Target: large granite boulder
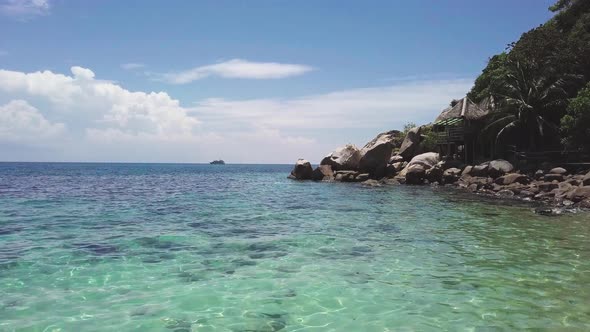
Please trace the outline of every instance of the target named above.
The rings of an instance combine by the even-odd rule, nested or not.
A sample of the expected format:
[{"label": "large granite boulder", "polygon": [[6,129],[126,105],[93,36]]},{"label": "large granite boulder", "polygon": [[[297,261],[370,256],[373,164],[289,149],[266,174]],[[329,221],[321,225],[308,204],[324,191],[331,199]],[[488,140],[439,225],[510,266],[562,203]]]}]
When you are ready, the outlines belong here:
[{"label": "large granite boulder", "polygon": [[433,167],[440,162],[440,157],[438,153],[432,152],[428,152],[416,156],[412,158],[408,165],[408,167],[413,166],[411,165],[419,164],[423,165],[428,169]]},{"label": "large granite boulder", "polygon": [[320,165],[313,171],[312,176],[312,180],[317,181],[330,181],[334,179],[334,174],[331,166],[329,165]]},{"label": "large granite boulder", "polygon": [[360,150],[354,145],[349,144],[342,147],[337,148],[336,150],[327,156],[321,161],[320,165],[330,165],[334,171],[347,170],[357,170],[359,166],[359,162],[361,158]]},{"label": "large granite boulder", "polygon": [[395,130],[388,132],[382,133],[365,145],[360,152],[361,157],[359,163],[359,169],[364,172],[367,172],[378,177],[385,175],[385,170],[391,158],[394,146],[394,141],[399,138],[400,132]]},{"label": "large granite boulder", "polygon": [[406,168],[405,175],[405,183],[408,184],[423,184],[426,177],[426,170],[427,170],[424,165],[420,164],[416,164],[409,166]]},{"label": "large granite boulder", "polygon": [[404,169],[399,174],[406,177],[406,183],[411,184],[422,184],[426,176],[426,171],[434,167],[440,160],[439,153],[429,152],[414,156]]},{"label": "large granite boulder", "polygon": [[499,177],[514,170],[514,166],[509,162],[505,160],[499,159],[498,160],[494,160],[489,163],[489,166],[488,171],[489,175],[495,178]]},{"label": "large granite boulder", "polygon": [[289,177],[290,178],[298,180],[311,180],[313,175],[313,170],[311,165],[310,162],[304,159],[298,159]]},{"label": "large granite boulder", "polygon": [[399,150],[398,154],[402,156],[406,160],[410,160],[419,153],[420,144],[421,140],[421,127],[415,127],[410,130],[407,134]]}]

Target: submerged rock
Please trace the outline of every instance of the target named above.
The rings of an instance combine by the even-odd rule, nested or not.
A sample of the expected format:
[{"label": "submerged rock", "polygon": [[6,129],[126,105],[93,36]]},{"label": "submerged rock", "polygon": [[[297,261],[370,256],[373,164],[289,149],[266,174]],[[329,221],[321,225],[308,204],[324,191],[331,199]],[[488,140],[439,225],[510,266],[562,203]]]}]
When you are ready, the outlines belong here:
[{"label": "submerged rock", "polygon": [[375,187],[379,187],[383,185],[378,181],[373,179],[370,179],[362,182],[361,183],[362,185],[366,186]]},{"label": "submerged rock", "polygon": [[533,211],[537,214],[544,215],[548,216],[555,215],[559,214],[558,211],[549,207],[541,207],[537,208]]}]

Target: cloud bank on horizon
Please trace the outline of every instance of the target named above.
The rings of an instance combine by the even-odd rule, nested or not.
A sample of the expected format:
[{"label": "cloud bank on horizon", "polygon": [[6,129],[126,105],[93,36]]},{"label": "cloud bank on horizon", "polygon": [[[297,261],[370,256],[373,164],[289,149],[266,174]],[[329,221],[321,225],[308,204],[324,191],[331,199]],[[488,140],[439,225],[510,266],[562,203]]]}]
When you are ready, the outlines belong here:
[{"label": "cloud bank on horizon", "polygon": [[[0,147],[4,151],[2,159],[20,161],[112,161],[135,162],[204,162],[222,157],[229,162],[254,163],[290,163],[301,156],[317,162],[324,155],[339,145],[350,143],[362,144],[381,130],[400,128],[408,121],[429,121],[452,99],[463,95],[471,87],[472,79],[409,81],[387,86],[355,89],[289,98],[281,98],[230,100],[222,98],[207,98],[188,105],[164,92],[131,91],[112,81],[98,79],[91,69],[73,65],[70,75],[50,71],[24,72],[0,69]],[[250,66],[236,72],[242,76],[275,78],[279,74],[257,73]],[[363,128],[370,132],[369,136],[353,134]],[[233,73],[218,69],[217,74],[232,77]],[[293,67],[282,73],[292,73]]]}]

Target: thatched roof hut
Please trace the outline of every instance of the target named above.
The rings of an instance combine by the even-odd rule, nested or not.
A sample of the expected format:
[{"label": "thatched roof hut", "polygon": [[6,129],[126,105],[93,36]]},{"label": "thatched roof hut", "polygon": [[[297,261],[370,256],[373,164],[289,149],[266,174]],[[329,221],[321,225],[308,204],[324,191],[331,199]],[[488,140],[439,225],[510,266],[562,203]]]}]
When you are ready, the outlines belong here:
[{"label": "thatched roof hut", "polygon": [[450,120],[459,118],[469,120],[478,120],[482,118],[489,113],[489,106],[490,101],[486,101],[485,107],[482,103],[482,107],[476,104],[467,97],[463,97],[465,98],[458,100],[454,100],[448,108],[444,109],[441,113],[436,119],[434,124],[442,124],[442,122]]},{"label": "thatched roof hut", "polygon": [[465,162],[472,161],[478,156],[482,154],[480,146],[478,142],[478,134],[484,123],[482,119],[494,109],[494,101],[490,98],[483,101],[479,104],[474,103],[467,96],[462,99],[453,101],[450,106],[442,111],[433,124],[433,129],[436,136],[436,144],[442,155],[449,156],[454,156],[461,155]]}]

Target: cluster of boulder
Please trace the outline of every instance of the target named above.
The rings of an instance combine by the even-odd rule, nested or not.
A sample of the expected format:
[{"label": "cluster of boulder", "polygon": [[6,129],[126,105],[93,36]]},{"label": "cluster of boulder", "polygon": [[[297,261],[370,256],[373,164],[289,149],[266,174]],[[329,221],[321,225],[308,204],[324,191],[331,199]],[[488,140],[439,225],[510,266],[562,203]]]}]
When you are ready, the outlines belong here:
[{"label": "cluster of boulder", "polygon": [[575,206],[586,209],[590,208],[590,172],[570,172],[562,167],[556,167],[546,170],[539,170],[529,174],[517,171],[506,161],[493,161],[475,166],[468,166],[463,169],[460,176],[454,183],[459,187],[474,192],[504,197],[513,197],[528,200],[542,201],[552,205],[570,207]]},{"label": "cluster of boulder", "polygon": [[379,186],[385,184],[424,184],[454,186],[471,192],[507,198],[518,198],[542,201],[555,205],[570,207],[590,208],[590,172],[571,172],[564,168],[558,167],[528,173],[517,171],[511,163],[505,160],[495,160],[476,165],[467,165],[455,160],[441,160],[439,154],[434,152],[420,153],[420,127],[412,129],[401,141],[399,131],[391,131],[380,134],[360,149],[350,144],[337,149],[322,159],[319,166],[314,169],[309,161],[299,158],[289,178],[299,180],[357,182],[372,186]]},{"label": "cluster of boulder", "polygon": [[360,149],[351,144],[340,147],[323,158],[319,165],[315,170],[311,168],[311,164],[305,160],[299,159],[289,178],[301,180],[360,182],[368,180],[377,180],[385,178],[391,178],[401,171],[416,154],[419,150],[420,136],[420,126],[411,130],[404,138],[400,131],[394,130],[380,134]]}]

